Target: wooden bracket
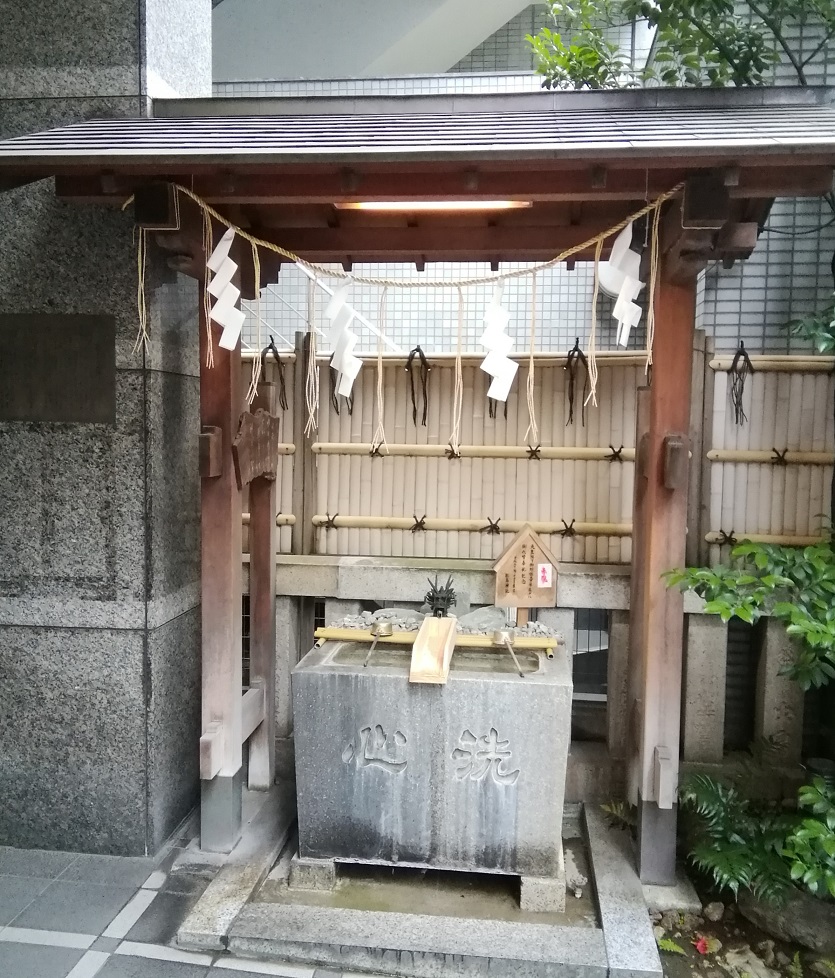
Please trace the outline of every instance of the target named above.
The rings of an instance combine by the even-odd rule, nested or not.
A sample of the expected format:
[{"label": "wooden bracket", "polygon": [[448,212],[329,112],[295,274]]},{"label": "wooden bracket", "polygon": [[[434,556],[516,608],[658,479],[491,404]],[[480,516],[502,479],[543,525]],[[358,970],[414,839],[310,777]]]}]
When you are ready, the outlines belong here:
[{"label": "wooden bracket", "polygon": [[675,768],[670,748],[663,746],[656,746],[654,752],[654,783],[656,803],[660,809],[671,809],[675,803],[676,799]]},{"label": "wooden bracket", "polygon": [[199,752],[200,780],[212,780],[221,770],[223,739],[221,723],[211,723],[200,739]]},{"label": "wooden bracket", "polygon": [[201,478],[216,478],[222,475],[223,469],[222,442],[222,428],[204,425],[199,436],[199,469]]},{"label": "wooden bracket", "polygon": [[723,172],[708,171],[695,174],[688,178],[685,185],[682,208],[682,228],[687,229],[704,229],[719,230],[730,218],[730,198]]},{"label": "wooden bracket", "polygon": [[414,683],[446,684],[457,633],[457,619],[453,617],[436,618],[429,616],[423,620],[412,647],[409,682]]},{"label": "wooden bracket", "polygon": [[663,441],[663,471],[665,488],[673,490],[681,488],[687,484],[688,476],[688,448],[686,436],[675,434],[666,435]]},{"label": "wooden bracket", "polygon": [[134,210],[136,223],[147,230],[169,231],[179,230],[181,225],[178,193],[173,184],[159,182],[137,187],[134,192]]}]

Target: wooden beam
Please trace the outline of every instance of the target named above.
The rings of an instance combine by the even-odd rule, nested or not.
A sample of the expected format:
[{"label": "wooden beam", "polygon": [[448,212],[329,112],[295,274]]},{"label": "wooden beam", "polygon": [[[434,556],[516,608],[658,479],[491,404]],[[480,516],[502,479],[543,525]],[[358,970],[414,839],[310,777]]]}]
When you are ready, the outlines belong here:
[{"label": "wooden beam", "polygon": [[678,771],[683,650],[683,595],[676,589],[667,589],[662,574],[685,563],[687,495],[687,476],[679,467],[673,480],[665,463],[672,437],[686,448],[688,442],[695,305],[695,282],[683,286],[661,281],[656,300],[657,325],[654,344],[649,429],[646,445],[646,481],[641,507],[643,527],[639,550],[633,552],[633,575],[642,594],[639,607],[642,674],[640,732],[639,801],[639,871],[642,881],[670,885],[675,878],[676,810],[671,799]]},{"label": "wooden beam", "polygon": [[241,712],[242,716],[241,737],[242,743],[248,740],[262,723],[265,717],[265,695],[263,686],[258,685],[250,688],[244,693],[241,699]]},{"label": "wooden beam", "polygon": [[[349,254],[354,262],[377,261],[398,261],[547,260],[562,251],[578,245],[611,226],[611,221],[575,226],[546,226],[524,227],[491,226],[443,227],[426,226],[402,227],[274,228],[253,228],[252,233],[261,239],[273,242],[307,259],[322,262],[341,262]],[[593,247],[576,254],[577,259],[593,260]],[[604,248],[604,258],[608,253],[611,241]]]},{"label": "wooden beam", "polygon": [[[202,197],[212,204],[327,204],[354,200],[479,199],[522,199],[536,201],[581,201],[602,200],[639,202],[664,192],[685,178],[692,168],[672,159],[652,161],[607,161],[605,185],[601,185],[595,167],[574,163],[479,168],[474,181],[472,167],[438,164],[417,169],[413,164],[381,168],[365,167],[362,178],[354,171],[354,182],[346,183],[338,167],[274,167],[269,173],[242,167],[232,175],[207,171],[207,166],[194,167],[194,172],[170,174],[170,180],[190,186]],[[752,165],[732,165],[738,183],[729,185],[723,181],[731,198],[771,198],[779,196],[820,196],[831,189],[833,167],[817,163],[787,162],[760,158]],[[144,174],[140,167],[121,167],[104,187],[100,173],[67,173],[56,176],[56,196],[83,203],[100,202],[121,205],[139,185],[161,179],[161,175]],[[33,176],[8,176],[5,180],[31,182]],[[705,160],[705,168],[718,162]]]}]

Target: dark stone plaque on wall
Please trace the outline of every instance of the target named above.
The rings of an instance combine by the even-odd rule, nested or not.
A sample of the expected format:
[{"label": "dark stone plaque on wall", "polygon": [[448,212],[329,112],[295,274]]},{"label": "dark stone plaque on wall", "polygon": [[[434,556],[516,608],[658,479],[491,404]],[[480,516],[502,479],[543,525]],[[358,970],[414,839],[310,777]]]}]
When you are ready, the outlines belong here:
[{"label": "dark stone plaque on wall", "polygon": [[2,314],[0,318],[0,421],[103,423],[115,423],[115,319],[110,316],[46,314]]}]

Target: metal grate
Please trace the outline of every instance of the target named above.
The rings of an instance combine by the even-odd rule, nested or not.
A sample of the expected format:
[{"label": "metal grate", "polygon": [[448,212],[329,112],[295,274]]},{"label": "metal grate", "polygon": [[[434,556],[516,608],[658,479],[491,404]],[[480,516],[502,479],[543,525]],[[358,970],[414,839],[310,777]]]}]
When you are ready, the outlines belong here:
[{"label": "metal grate", "polygon": [[746,750],[754,741],[757,674],[761,631],[759,627],[753,627],[737,618],[732,618],[728,624],[724,740],[725,751]]}]

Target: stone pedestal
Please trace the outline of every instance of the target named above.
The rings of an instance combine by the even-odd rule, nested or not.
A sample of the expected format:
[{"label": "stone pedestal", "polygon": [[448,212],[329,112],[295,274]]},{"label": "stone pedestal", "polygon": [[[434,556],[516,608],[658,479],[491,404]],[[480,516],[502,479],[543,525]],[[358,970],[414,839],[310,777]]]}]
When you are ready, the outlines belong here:
[{"label": "stone pedestal", "polygon": [[716,615],[688,614],[686,618],[686,645],[683,708],[683,760],[718,764],[723,759],[727,658],[727,625]]},{"label": "stone pedestal", "polygon": [[300,854],[302,858],[506,873],[533,878],[527,890],[546,900],[537,878],[560,879],[562,864],[561,830],[572,691],[568,662],[562,651],[552,660],[530,653],[517,652],[525,674],[520,678],[509,657],[490,652],[455,652],[447,685],[409,684],[409,650],[378,650],[368,667],[363,666],[367,646],[350,643],[326,643],[308,653],[293,673],[293,691]]},{"label": "stone pedestal", "polygon": [[795,652],[792,641],[781,621],[769,618],[764,621],[762,644],[758,668],[755,720],[755,738],[774,738],[779,747],[778,756],[783,763],[797,763],[801,758],[804,692],[795,681],[780,673],[782,668],[794,660]]}]

